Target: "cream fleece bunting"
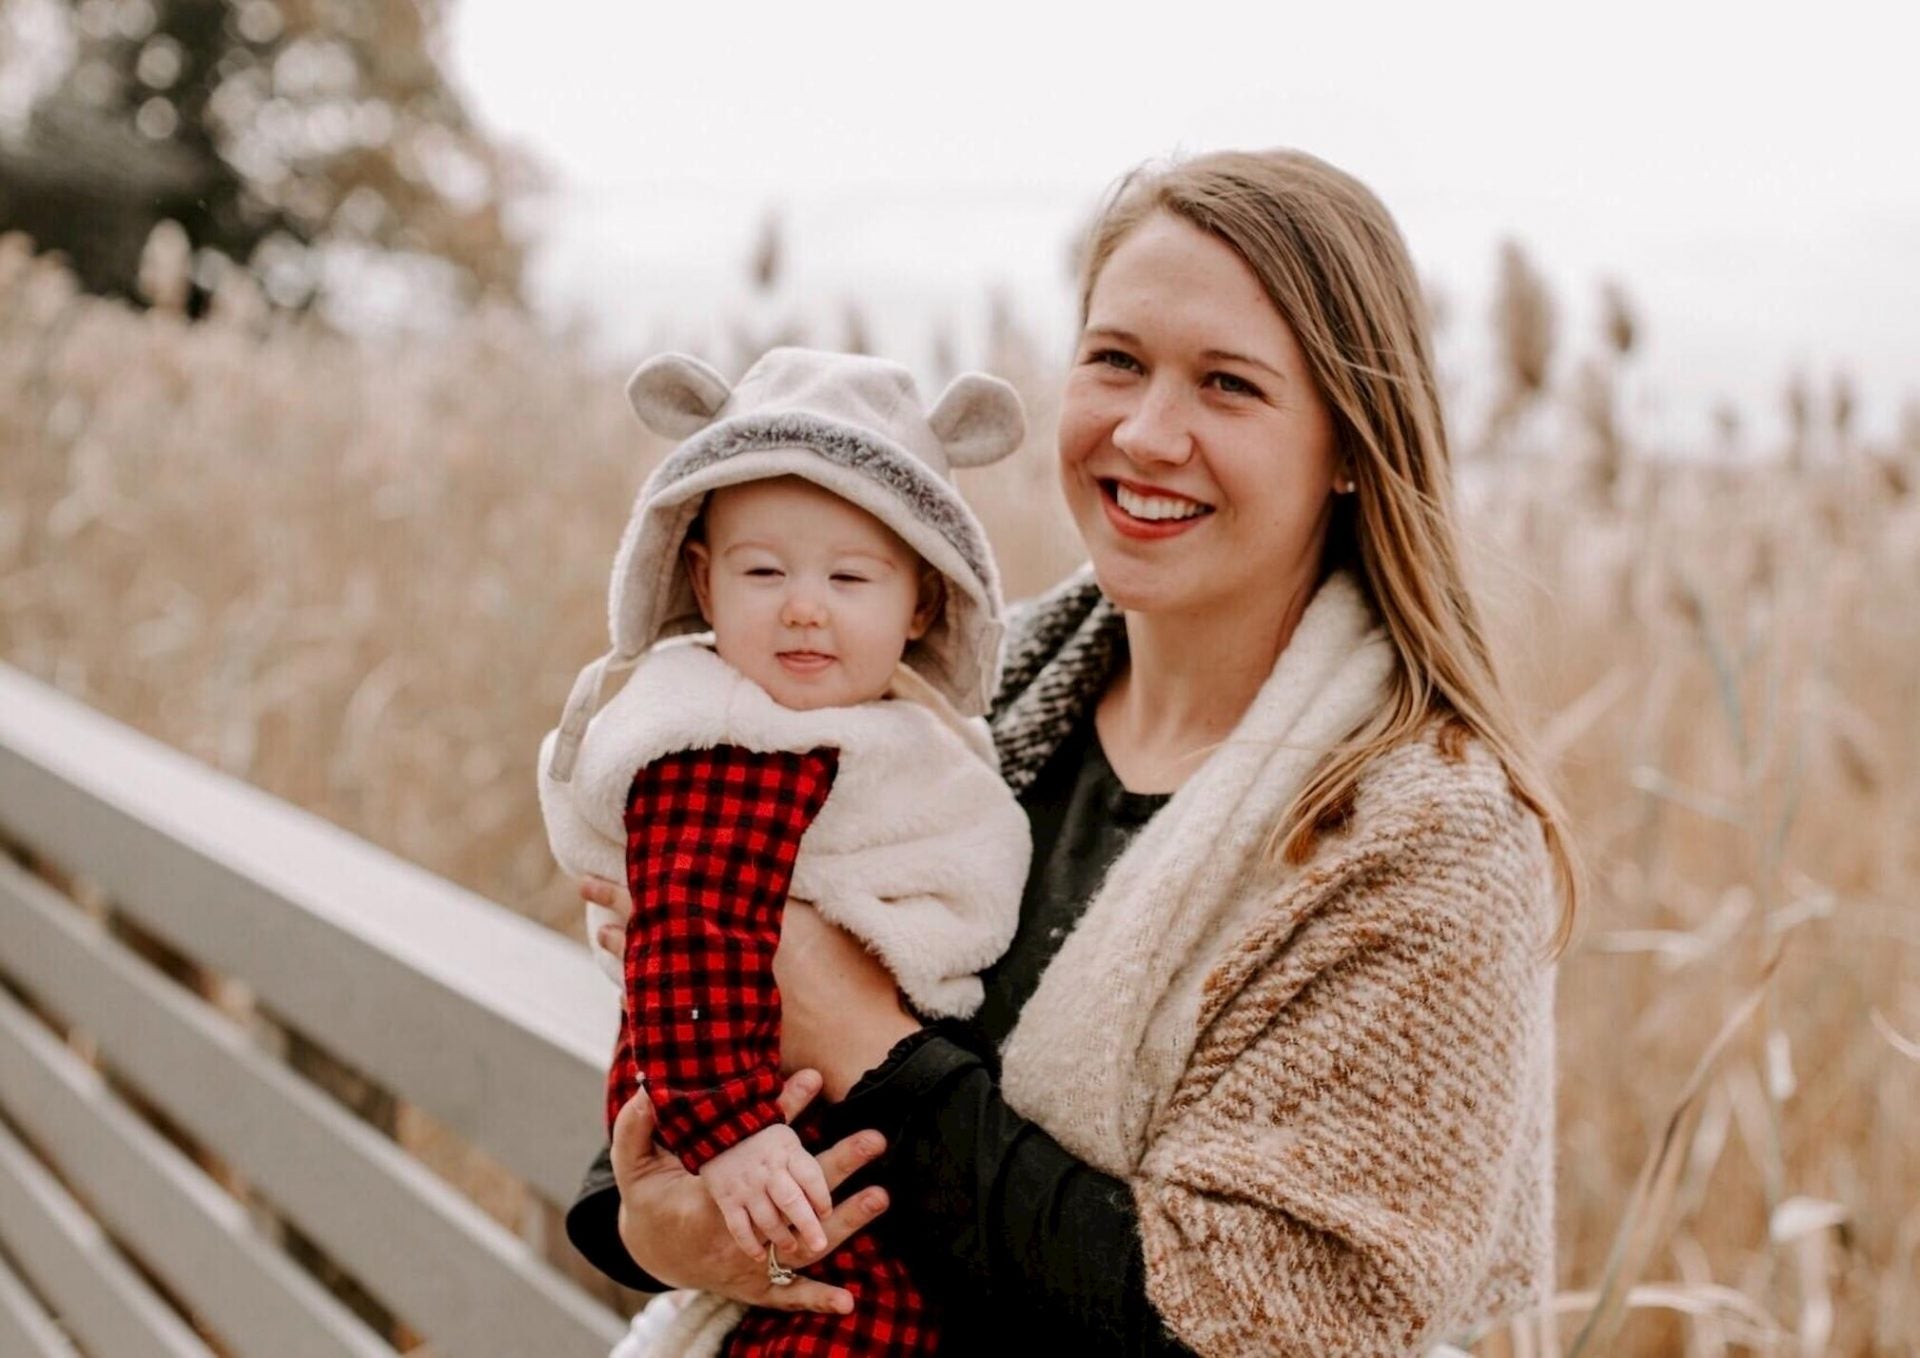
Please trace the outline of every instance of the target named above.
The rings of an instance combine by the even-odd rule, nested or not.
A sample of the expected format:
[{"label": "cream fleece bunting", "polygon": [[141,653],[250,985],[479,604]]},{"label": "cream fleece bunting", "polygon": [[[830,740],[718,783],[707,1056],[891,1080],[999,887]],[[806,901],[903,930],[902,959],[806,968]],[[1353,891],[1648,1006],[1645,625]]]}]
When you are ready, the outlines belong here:
[{"label": "cream fleece bunting", "polygon": [[542,745],[540,796],[551,848],[565,872],[625,882],[625,801],[635,772],[665,753],[730,744],[764,752],[836,748],[840,763],[828,799],[803,838],[789,893],[861,939],[887,963],[913,1007],[927,1017],[964,1017],[976,1010],[984,994],[977,973],[1001,954],[1013,937],[1030,854],[1026,817],[1001,779],[984,722],[962,720],[926,682],[902,666],[895,676],[897,698],[844,707],[797,711],[782,706],[697,639],[664,642],[642,658],[624,687],[591,721],[570,783],[558,783],[547,774],[553,734]]}]

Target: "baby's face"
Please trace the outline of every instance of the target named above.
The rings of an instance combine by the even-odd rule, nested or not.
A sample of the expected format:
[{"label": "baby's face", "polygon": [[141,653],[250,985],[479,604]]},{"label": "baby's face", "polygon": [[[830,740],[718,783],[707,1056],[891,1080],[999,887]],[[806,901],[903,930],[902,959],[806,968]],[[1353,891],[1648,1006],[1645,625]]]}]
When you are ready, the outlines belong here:
[{"label": "baby's face", "polygon": [[922,561],[898,536],[866,511],[801,479],[790,477],[720,489],[709,496],[703,512],[705,541],[687,544],[687,565],[703,614],[715,632],[718,654],[786,707],[799,710],[860,704],[882,696],[909,642],[925,634],[941,602],[937,589],[922,592]]}]

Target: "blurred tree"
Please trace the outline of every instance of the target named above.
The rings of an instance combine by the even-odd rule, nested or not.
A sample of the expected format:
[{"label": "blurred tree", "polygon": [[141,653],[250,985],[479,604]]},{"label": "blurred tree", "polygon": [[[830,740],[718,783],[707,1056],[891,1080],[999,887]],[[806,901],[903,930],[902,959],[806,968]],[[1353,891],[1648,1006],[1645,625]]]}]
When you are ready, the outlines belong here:
[{"label": "blurred tree", "polygon": [[141,251],[159,222],[178,222],[194,253],[199,296],[218,257],[247,265],[279,306],[306,306],[325,293],[329,261],[372,258],[412,265],[457,299],[518,294],[522,251],[502,220],[505,209],[532,181],[532,168],[486,140],[446,81],[433,52],[446,8],[445,0],[66,0],[73,41],[71,66],[32,110],[22,136],[0,140],[0,230],[19,229],[69,257],[85,288],[102,293],[137,297]]}]

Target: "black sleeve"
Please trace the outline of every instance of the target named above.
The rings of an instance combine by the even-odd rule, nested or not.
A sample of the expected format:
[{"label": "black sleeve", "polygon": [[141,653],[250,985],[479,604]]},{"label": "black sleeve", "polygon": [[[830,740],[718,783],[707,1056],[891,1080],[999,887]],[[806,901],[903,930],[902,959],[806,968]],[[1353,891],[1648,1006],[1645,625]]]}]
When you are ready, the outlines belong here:
[{"label": "black sleeve", "polygon": [[610,1148],[603,1148],[586,1172],[580,1190],[565,1216],[565,1228],[571,1244],[591,1265],[620,1285],[641,1292],[663,1292],[669,1286],[640,1269],[628,1252],[618,1233],[619,1198],[610,1163]]},{"label": "black sleeve", "polygon": [[839,1109],[843,1127],[875,1127],[889,1139],[885,1177],[890,1193],[891,1238],[924,1255],[921,1266],[954,1279],[960,1295],[1020,1313],[1049,1315],[1050,1337],[1069,1334],[1089,1352],[1150,1358],[1192,1353],[1168,1332],[1148,1301],[1137,1213],[1128,1184],[1078,1160],[1038,1126],[1014,1113],[1000,1096],[990,1043],[969,1035],[965,1025],[941,1024],[906,1039],[856,1085]]}]

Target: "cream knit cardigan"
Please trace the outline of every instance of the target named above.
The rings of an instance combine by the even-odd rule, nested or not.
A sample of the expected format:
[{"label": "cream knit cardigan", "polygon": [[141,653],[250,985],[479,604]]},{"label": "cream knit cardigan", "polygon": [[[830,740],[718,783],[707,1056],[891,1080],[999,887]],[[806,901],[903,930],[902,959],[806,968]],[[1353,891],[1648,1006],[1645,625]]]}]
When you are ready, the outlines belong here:
[{"label": "cream knit cardigan", "polygon": [[[1359,783],[1353,820],[1296,870],[1274,862],[1266,841],[1317,759],[1378,708],[1394,655],[1353,579],[1336,574],[1322,586],[1241,723],[1131,843],[1040,981],[1003,1048],[1002,1090],[1010,1103],[1095,1167],[1129,1180],[1139,1210],[1149,1298],[1169,1328],[1198,1353],[1219,1358],[1408,1355],[1546,1295],[1551,1283],[1553,972],[1545,960],[1555,907],[1540,824],[1515,798],[1500,764],[1475,741],[1451,758],[1428,738],[1376,759]],[[1114,623],[1102,600],[1079,631]]]}]

